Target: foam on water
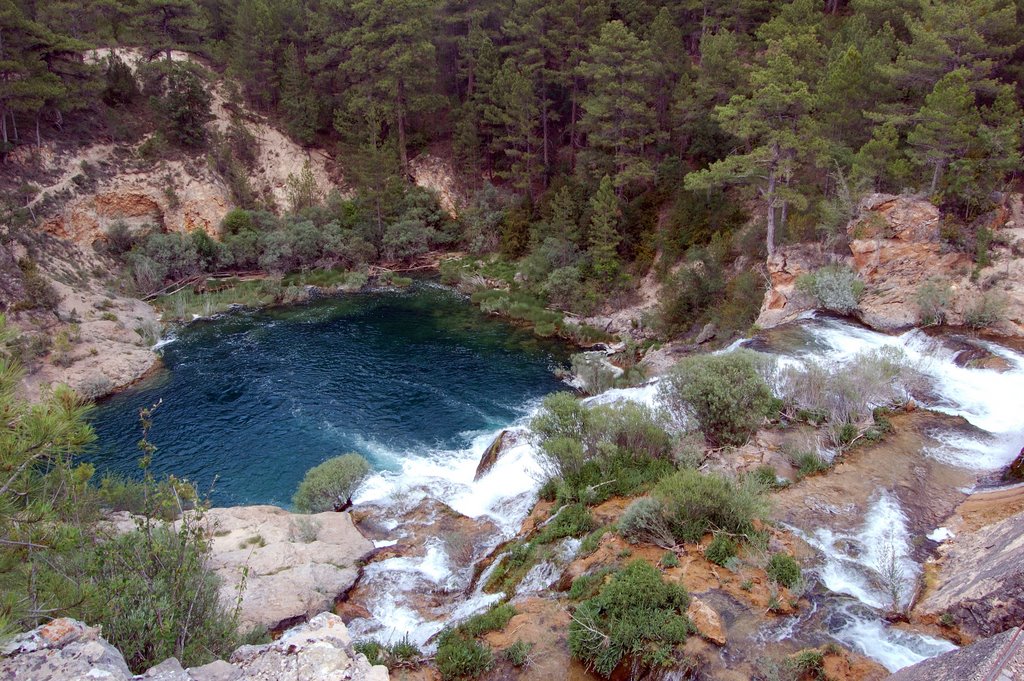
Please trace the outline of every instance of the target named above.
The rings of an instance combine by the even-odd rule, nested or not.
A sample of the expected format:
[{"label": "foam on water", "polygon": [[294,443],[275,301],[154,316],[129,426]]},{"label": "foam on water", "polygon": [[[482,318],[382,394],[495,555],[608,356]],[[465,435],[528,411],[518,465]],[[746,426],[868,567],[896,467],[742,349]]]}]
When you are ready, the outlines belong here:
[{"label": "foam on water", "polygon": [[794,530],[818,551],[825,562],[814,570],[824,586],[831,592],[852,597],[855,601],[840,601],[838,617],[840,625],[832,628],[830,634],[841,642],[877,661],[892,672],[926,658],[956,648],[953,644],[933,637],[891,628],[878,613],[890,606],[893,597],[889,585],[896,585],[901,607],[905,607],[911,597],[914,583],[920,573],[920,566],[910,558],[912,547],[906,516],[895,497],[883,490],[870,507],[859,531],[851,533],[836,532],[828,528],[820,528],[810,534]]},{"label": "foam on water", "polygon": [[934,656],[955,649],[955,645],[945,640],[888,626],[884,621],[871,613],[865,613],[854,607],[848,606],[843,608],[841,616],[845,616],[846,622],[843,626],[833,631],[832,635],[839,641],[850,648],[877,661],[892,672],[917,663]]},{"label": "foam on water", "polygon": [[886,347],[898,347],[930,380],[930,388],[939,399],[928,407],[960,417],[989,434],[972,437],[961,434],[942,433],[936,435],[941,444],[929,453],[936,458],[950,464],[980,470],[992,470],[1007,465],[1016,455],[1024,438],[1024,420],[1020,419],[1024,386],[1024,357],[998,344],[982,341],[971,341],[1007,362],[1007,371],[957,366],[954,361],[957,352],[917,329],[894,337],[832,319],[817,319],[804,325],[813,340],[800,357],[845,363],[860,353]]}]

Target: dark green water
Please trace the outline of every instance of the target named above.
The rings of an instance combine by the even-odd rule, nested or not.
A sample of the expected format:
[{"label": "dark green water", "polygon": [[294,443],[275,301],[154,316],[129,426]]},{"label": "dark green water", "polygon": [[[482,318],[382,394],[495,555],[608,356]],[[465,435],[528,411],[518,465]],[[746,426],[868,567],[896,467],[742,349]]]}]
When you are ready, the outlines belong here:
[{"label": "dark green water", "polygon": [[522,416],[541,396],[564,387],[552,372],[568,358],[566,347],[482,314],[456,293],[419,282],[406,291],[370,293],[321,300],[308,305],[227,315],[185,327],[162,349],[166,370],[139,386],[101,403],[92,418],[99,442],[88,457],[99,471],[138,475],[139,408],[163,401],[156,413],[150,438],[159,448],[154,460],[154,471],[191,479],[219,505],[269,503],[286,505],[306,470],[332,455],[358,450],[378,469],[397,469],[405,456],[429,456],[431,451],[467,448],[473,436],[502,427]]}]

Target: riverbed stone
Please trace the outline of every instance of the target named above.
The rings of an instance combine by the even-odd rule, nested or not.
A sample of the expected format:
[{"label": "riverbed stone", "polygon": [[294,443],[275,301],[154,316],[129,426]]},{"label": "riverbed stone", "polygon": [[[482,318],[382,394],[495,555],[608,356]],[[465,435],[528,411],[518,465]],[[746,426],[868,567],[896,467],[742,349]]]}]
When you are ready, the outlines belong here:
[{"label": "riverbed stone", "polygon": [[243,628],[279,629],[332,609],[336,598],[352,587],[359,575],[357,563],[373,550],[373,544],[356,529],[348,513],[329,512],[309,515],[294,514],[274,506],[249,506],[211,509],[205,516],[212,545],[209,565],[222,579],[222,601],[233,606],[241,587],[240,623]]},{"label": "riverbed stone", "polygon": [[700,635],[707,640],[719,646],[724,646],[727,642],[726,631],[718,612],[698,597],[691,597],[690,603],[687,610],[687,615],[693,623]]}]

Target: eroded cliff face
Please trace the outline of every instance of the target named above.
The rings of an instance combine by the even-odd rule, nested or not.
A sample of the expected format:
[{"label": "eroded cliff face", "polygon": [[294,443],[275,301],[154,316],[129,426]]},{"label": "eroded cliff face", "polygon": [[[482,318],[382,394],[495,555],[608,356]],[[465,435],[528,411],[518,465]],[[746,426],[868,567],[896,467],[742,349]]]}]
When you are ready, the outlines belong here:
[{"label": "eroded cliff face", "polygon": [[[133,231],[150,230],[187,232],[200,229],[215,237],[224,216],[233,206],[230,190],[206,160],[206,150],[194,156],[148,161],[139,154],[151,135],[133,145],[98,144],[63,153],[49,149],[40,155],[47,169],[63,171],[52,184],[42,187],[35,202],[41,204],[49,196],[62,198],[56,213],[45,217],[42,229],[55,236],[88,246],[104,238],[113,223],[122,222]],[[299,177],[307,166],[322,192],[342,182],[328,155],[322,149],[301,147],[259,115],[238,104],[228,103],[226,82],[217,78],[211,85],[213,120],[206,125],[210,130],[224,133],[234,121],[247,130],[255,141],[253,169],[248,173],[253,192],[269,206],[288,208],[288,177]],[[130,48],[103,48],[85,54],[88,61],[101,61],[113,51],[134,70],[146,59],[141,50]],[[198,61],[188,53],[173,51],[172,58],[177,61]],[[100,177],[90,179],[90,172]]]},{"label": "eroded cliff face", "polygon": [[902,330],[921,323],[926,315],[919,303],[920,288],[929,282],[946,292],[945,323],[957,327],[977,320],[971,316],[985,303],[999,309],[998,320],[984,323],[987,330],[1003,336],[1024,336],[1024,287],[1018,285],[1024,275],[1024,215],[1019,194],[1009,197],[998,211],[981,219],[981,226],[993,231],[990,249],[992,264],[976,271],[971,254],[952,249],[942,238],[943,215],[932,203],[916,197],[876,194],[866,197],[859,206],[858,215],[847,226],[848,249],[845,254],[827,254],[817,244],[784,247],[766,261],[770,282],[757,323],[765,329],[794,319],[815,307],[815,301],[797,289],[796,281],[801,276],[833,261],[849,265],[866,285],[854,315],[870,327],[884,331]]}]

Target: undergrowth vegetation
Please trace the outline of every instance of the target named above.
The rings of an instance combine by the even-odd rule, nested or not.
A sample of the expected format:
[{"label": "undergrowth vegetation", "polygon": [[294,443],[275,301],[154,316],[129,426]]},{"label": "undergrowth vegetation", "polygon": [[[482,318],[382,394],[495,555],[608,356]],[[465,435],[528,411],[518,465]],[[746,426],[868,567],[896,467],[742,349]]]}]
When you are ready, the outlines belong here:
[{"label": "undergrowth vegetation", "polygon": [[634,679],[644,669],[679,665],[681,659],[681,647],[694,628],[686,614],[690,596],[680,584],[664,581],[658,571],[647,562],[636,560],[613,575],[598,591],[596,595],[581,602],[573,612],[569,630],[569,646],[571,653],[602,677],[609,678],[620,664],[627,664]]},{"label": "undergrowth vegetation", "polygon": [[[142,410],[141,481],[107,478],[98,487],[92,483],[93,467],[74,460],[94,436],[85,418],[88,408],[73,392],[60,386],[38,403],[30,405],[15,394],[21,368],[5,351],[0,351],[0,398],[8,424],[0,434],[3,477],[0,495],[0,634],[9,634],[60,616],[76,617],[102,626],[104,637],[122,651],[130,667],[137,673],[173,655],[189,667],[227,656],[241,641],[236,612],[221,601],[218,581],[207,565],[210,547],[203,519],[204,504],[190,483],[172,478],[157,480],[150,470],[156,449],[147,438],[154,409]],[[104,509],[130,509],[137,516],[136,529],[115,535],[100,523]],[[0,336],[9,341],[4,322],[0,317]]]}]

